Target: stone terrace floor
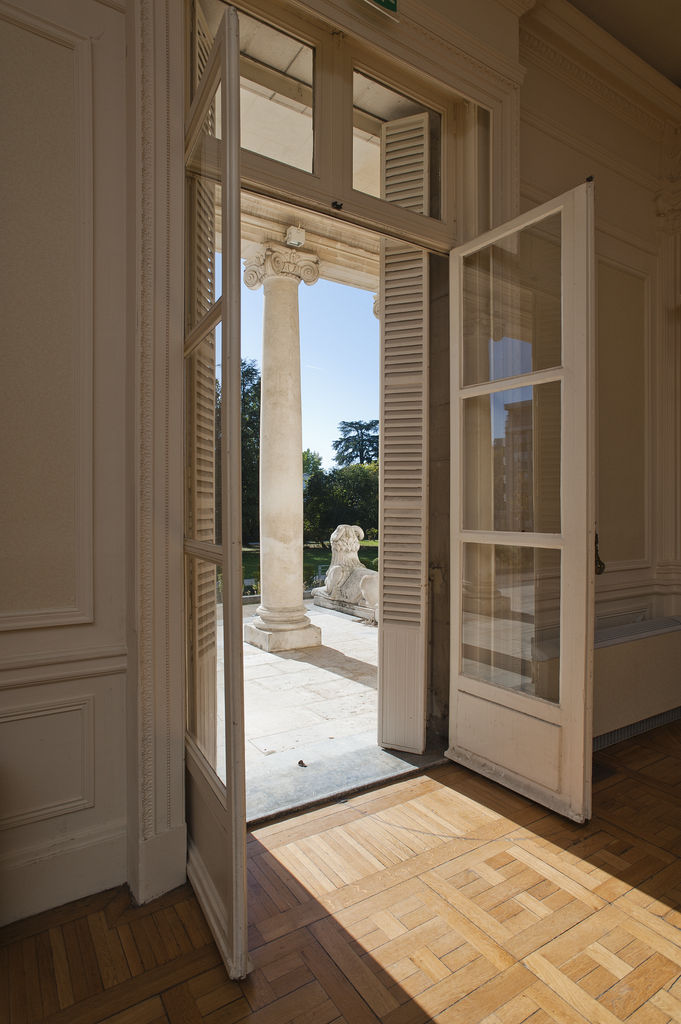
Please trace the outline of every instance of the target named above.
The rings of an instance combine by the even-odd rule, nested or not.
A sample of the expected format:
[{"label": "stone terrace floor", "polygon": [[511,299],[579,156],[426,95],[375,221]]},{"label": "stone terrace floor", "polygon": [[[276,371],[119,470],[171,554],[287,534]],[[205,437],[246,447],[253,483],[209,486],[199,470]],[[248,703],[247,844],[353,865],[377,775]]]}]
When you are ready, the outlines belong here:
[{"label": "stone terrace floor", "polygon": [[[383,750],[377,746],[377,627],[338,612],[316,607],[311,600],[305,602],[310,619],[322,629],[322,646],[272,655],[244,643],[247,812],[249,821],[258,821],[282,812],[365,787],[440,761],[443,749],[425,753],[422,757]],[[244,621],[256,614],[257,605],[244,605]]]}]

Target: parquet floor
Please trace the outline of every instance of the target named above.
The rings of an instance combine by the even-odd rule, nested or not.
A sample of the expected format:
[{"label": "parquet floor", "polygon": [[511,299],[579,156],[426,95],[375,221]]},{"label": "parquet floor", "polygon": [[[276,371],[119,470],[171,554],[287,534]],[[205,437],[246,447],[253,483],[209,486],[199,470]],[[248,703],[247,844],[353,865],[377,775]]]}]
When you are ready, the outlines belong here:
[{"label": "parquet floor", "polygon": [[0,1020],[133,1024],[212,1022],[266,1024],[425,1024],[578,1024],[667,1024],[681,1021],[681,722],[603,751],[595,760],[594,816],[588,826],[576,826],[454,765],[252,831],[249,838],[249,866],[252,973],[243,984],[229,981],[189,886],[140,908],[132,907],[125,887],[102,893],[0,930]]}]

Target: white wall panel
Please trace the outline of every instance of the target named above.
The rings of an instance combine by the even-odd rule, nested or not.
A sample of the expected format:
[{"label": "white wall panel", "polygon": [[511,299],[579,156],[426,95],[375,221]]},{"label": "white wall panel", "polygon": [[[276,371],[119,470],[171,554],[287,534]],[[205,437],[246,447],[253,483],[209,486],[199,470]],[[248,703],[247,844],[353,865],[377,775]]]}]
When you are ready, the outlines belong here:
[{"label": "white wall panel", "polygon": [[127,372],[126,297],[126,5],[85,0],[0,0],[0,163],[2,170],[0,272],[0,431],[0,579],[0,827],[1,921],[5,922],[123,881],[126,877],[126,812],[127,556],[126,394]]},{"label": "white wall panel", "polygon": [[3,168],[2,210],[3,244],[0,250],[0,282],[3,313],[2,324],[3,380],[0,471],[5,499],[0,507],[0,572],[5,584],[0,592],[0,630],[92,620],[92,134],[90,40],[4,4],[0,8],[0,91],[3,95],[0,163]]},{"label": "white wall panel", "polygon": [[9,709],[0,713],[0,774],[3,784],[0,800],[0,828],[5,829],[91,807],[94,801],[93,695],[86,695],[79,699],[55,701]]}]

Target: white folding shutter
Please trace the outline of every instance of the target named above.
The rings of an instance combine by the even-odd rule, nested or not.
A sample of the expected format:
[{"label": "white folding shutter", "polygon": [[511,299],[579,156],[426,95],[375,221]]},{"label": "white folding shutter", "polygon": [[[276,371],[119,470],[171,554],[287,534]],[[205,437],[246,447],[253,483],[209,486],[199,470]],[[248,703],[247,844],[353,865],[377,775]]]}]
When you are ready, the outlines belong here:
[{"label": "white folding shutter", "polygon": [[[419,753],[425,749],[427,686],[427,577],[428,450],[427,439],[428,392],[428,254],[407,244],[383,240],[381,252],[381,452],[380,577],[379,710],[378,740],[381,746]],[[429,213],[429,133],[428,114],[423,113],[384,124],[382,131],[382,197],[421,214]]]},{"label": "white folding shutter", "polygon": [[[215,337],[213,332],[194,354],[187,368],[187,485],[189,490],[190,536],[199,541],[215,542],[216,475],[215,432],[216,387],[215,382]],[[194,642],[188,653],[192,660],[191,670],[197,682],[196,732],[199,743],[207,758],[213,763],[216,755],[216,689],[208,683],[215,679],[217,667],[216,566],[205,561],[197,564],[189,579],[188,599],[190,612],[194,620]],[[191,183],[190,209],[192,214],[191,247],[191,306],[196,321],[206,313],[215,299],[215,206],[212,189],[199,179]]]}]

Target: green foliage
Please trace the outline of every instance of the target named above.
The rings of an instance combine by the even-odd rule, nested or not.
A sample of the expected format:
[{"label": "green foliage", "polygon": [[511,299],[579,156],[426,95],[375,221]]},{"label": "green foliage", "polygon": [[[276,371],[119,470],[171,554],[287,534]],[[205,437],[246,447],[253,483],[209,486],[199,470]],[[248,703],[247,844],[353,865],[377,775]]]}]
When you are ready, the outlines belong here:
[{"label": "green foliage", "polygon": [[304,450],[302,454],[303,470],[303,474],[310,474],[322,470],[322,459],[320,454],[308,448]]},{"label": "green foliage", "polygon": [[377,461],[379,452],[379,437],[378,433],[379,419],[368,421],[341,421],[338,428],[342,436],[332,443],[335,453],[334,459],[338,466],[343,467],[349,466],[354,463],[369,464]]},{"label": "green foliage", "polygon": [[328,543],[331,534],[340,523],[361,526],[363,530],[376,532],[378,527],[378,462],[367,465],[354,464],[325,472],[321,469],[312,473],[308,480],[304,497],[304,538],[322,544]]},{"label": "green foliage", "polygon": [[[328,547],[306,545],[303,549],[303,584],[306,591],[315,586],[320,585],[330,564],[331,555]],[[242,579],[255,581],[249,584],[243,583],[243,594],[260,594],[260,554],[257,548],[243,548],[242,553]],[[369,568],[377,568],[377,558],[372,558],[373,549],[366,551],[360,548],[359,555],[360,561]]]},{"label": "green foliage", "polygon": [[242,486],[242,537],[244,544],[259,540],[259,459],[260,437],[260,372],[255,361],[241,359],[241,464]]}]

